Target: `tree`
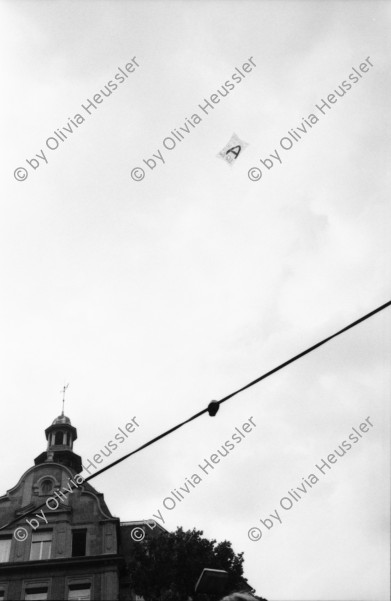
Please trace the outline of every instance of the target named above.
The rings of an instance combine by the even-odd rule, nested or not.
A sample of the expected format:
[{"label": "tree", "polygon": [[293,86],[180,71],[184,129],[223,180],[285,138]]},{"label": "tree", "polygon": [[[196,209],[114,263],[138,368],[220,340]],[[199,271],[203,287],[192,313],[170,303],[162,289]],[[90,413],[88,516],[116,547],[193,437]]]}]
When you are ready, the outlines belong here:
[{"label": "tree", "polygon": [[[243,576],[243,553],[235,554],[229,541],[224,541],[216,544],[216,540],[209,540],[203,537],[203,532],[195,529],[185,532],[179,527],[175,532],[162,534],[158,536],[145,538],[142,543],[137,543],[134,548],[134,554],[128,567],[133,589],[135,593],[144,597],[145,601],[185,601],[194,596],[194,587],[201,573],[204,568],[222,569],[228,572],[228,580],[227,591],[250,589],[247,581]],[[203,595],[196,596],[196,601],[218,601],[222,595]]]}]

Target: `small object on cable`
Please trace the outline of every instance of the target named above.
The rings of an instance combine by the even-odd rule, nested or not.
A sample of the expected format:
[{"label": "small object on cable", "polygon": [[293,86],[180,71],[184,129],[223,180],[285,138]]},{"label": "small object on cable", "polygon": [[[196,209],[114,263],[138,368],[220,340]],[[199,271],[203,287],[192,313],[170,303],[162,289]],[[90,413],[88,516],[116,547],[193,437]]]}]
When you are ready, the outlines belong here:
[{"label": "small object on cable", "polygon": [[216,415],[219,409],[220,405],[221,404],[217,401],[214,400],[210,402],[208,406],[208,411],[209,415],[213,417],[214,416]]}]

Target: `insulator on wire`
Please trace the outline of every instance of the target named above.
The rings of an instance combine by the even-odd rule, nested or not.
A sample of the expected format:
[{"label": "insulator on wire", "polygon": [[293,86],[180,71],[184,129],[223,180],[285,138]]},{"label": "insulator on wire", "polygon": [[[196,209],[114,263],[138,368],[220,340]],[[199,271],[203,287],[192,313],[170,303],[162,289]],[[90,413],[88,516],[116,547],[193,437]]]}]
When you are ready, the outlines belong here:
[{"label": "insulator on wire", "polygon": [[213,417],[214,416],[216,415],[219,409],[220,405],[221,404],[217,401],[214,400],[210,402],[208,406],[208,411],[209,415]]}]

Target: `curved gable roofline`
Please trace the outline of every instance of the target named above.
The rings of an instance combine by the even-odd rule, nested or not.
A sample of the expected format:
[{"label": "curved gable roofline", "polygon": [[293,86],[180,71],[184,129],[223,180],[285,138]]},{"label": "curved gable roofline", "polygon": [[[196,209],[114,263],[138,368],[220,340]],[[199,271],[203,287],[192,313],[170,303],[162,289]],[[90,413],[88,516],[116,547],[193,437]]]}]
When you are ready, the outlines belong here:
[{"label": "curved gable roofline", "polygon": [[98,505],[98,507],[102,515],[107,519],[113,519],[117,520],[119,518],[114,518],[111,514],[107,515],[103,509],[101,505],[101,499],[98,497],[103,497],[102,493],[98,493],[81,489],[80,491],[82,496],[85,495],[89,495],[93,497],[96,501]]},{"label": "curved gable roofline", "polygon": [[[112,516],[104,500],[104,495],[95,490],[87,481],[83,487],[84,482],[79,484],[77,488],[73,488],[72,492],[79,490],[82,495],[89,495],[94,498],[98,506],[98,508],[102,516],[106,519],[119,519]],[[39,464],[28,469],[21,477],[15,486],[8,490],[7,490],[5,495],[0,496],[0,503],[3,501],[8,501],[11,494],[17,490],[23,483],[23,479],[27,477],[32,472],[40,468],[46,464]],[[50,466],[60,467],[69,474],[71,478],[76,477],[68,467],[58,463],[50,463]],[[66,492],[67,489],[62,488],[62,492]],[[85,486],[88,486],[89,490],[85,490]],[[102,500],[105,507],[102,507],[102,502]],[[107,515],[106,511],[109,512]]]},{"label": "curved gable roofline", "polygon": [[[33,466],[23,473],[16,485],[6,491],[5,495],[0,496],[0,501],[5,498],[6,498],[16,490],[21,484],[24,478],[25,478],[33,471],[39,469],[43,469],[41,468],[45,466],[44,462],[43,464],[38,464]],[[54,466],[59,467],[69,473],[71,478],[75,476],[69,468],[63,464],[51,462],[51,463],[46,464],[51,467]]]}]

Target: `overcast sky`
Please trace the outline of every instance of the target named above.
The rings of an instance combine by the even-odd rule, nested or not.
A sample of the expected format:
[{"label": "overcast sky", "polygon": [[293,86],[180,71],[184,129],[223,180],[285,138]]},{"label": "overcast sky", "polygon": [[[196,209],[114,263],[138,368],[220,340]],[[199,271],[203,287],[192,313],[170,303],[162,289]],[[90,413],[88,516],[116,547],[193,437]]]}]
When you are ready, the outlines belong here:
[{"label": "overcast sky", "polygon": [[[74,451],[90,459],[135,415],[141,426],[109,459],[115,459],[146,441],[389,299],[389,181],[390,7],[387,2],[249,2],[1,1],[2,134],[1,269],[1,494],[12,487],[46,445],[44,430],[61,411],[61,387],[69,381],[66,411],[79,432]],[[389,347],[390,317],[388,309],[312,354],[224,404],[215,419],[207,415],[90,482],[103,494],[113,514],[125,521],[148,518],[163,508],[163,499],[186,481],[251,416],[257,427],[174,509],[162,511],[167,529],[198,527],[209,538],[232,541],[235,551],[245,551],[245,574],[258,593],[271,600],[385,600],[389,598]],[[290,511],[281,508],[279,502],[369,416],[373,426]],[[298,125],[369,56],[373,66],[314,126],[288,151],[280,148],[279,140]],[[90,116],[80,108],[135,56],[139,66]],[[256,66],[207,116],[198,107],[252,57]],[[162,141],[196,112],[203,119],[172,151],[164,150]],[[249,144],[233,166],[216,157],[234,132]],[[46,139],[80,113],[86,120],[55,150],[47,149]],[[260,162],[278,147],[283,161],[267,171]],[[283,520],[267,532],[260,522],[277,508]],[[165,159],[152,171],[142,162],[160,149]],[[35,171],[27,162],[43,149],[47,159]],[[262,168],[262,179],[252,183],[246,174],[251,167]],[[251,543],[247,534],[251,527],[261,527],[262,539]],[[145,180],[133,181],[130,173],[136,166],[145,168]],[[19,167],[27,168],[28,179],[17,182],[12,173]]]}]

